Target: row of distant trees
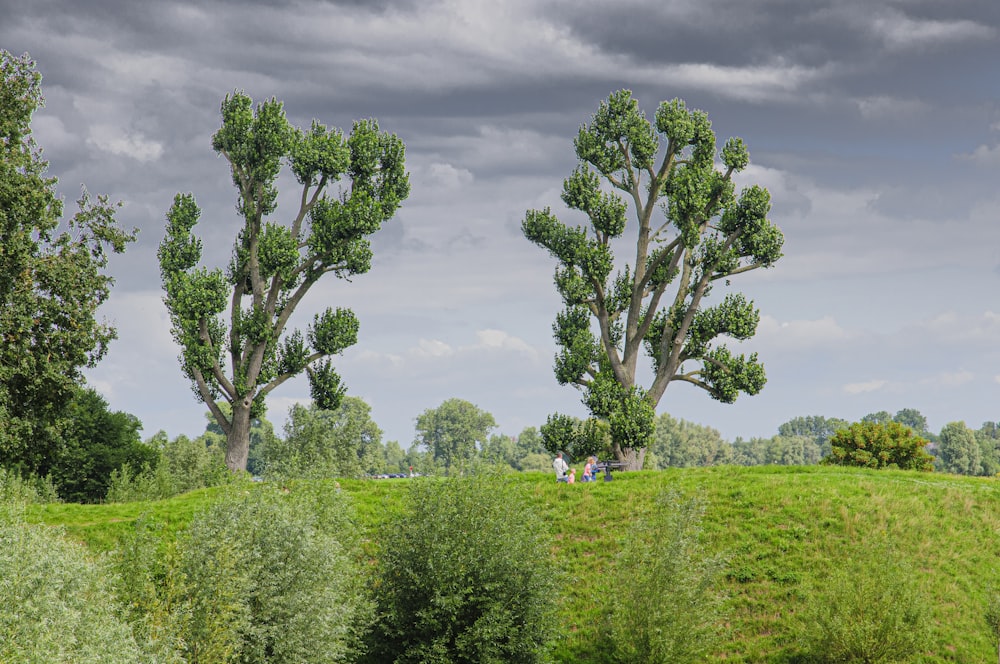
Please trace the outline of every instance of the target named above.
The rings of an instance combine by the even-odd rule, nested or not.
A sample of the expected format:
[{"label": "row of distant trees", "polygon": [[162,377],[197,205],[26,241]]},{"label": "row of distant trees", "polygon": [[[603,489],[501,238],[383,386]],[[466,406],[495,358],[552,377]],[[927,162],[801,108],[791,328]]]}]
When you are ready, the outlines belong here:
[{"label": "row of distant trees", "polygon": [[[345,397],[338,408],[326,411],[315,406],[294,405],[281,433],[264,417],[252,421],[248,468],[252,474],[269,479],[366,477],[393,474],[454,474],[474,464],[487,464],[525,472],[549,472],[553,455],[562,439],[551,437],[552,419],[540,427],[525,427],[518,435],[498,434],[494,416],[469,402],[455,397],[417,416],[415,440],[405,449],[397,440],[385,440],[366,403],[357,397]],[[776,436],[726,440],[716,429],[663,414],[656,417],[654,435],[645,459],[645,469],[731,465],[808,465],[829,462],[878,467],[892,465],[968,475],[992,476],[1000,472],[1000,423],[988,422],[974,431],[961,422],[947,423],[937,435],[927,430],[926,418],[916,409],[902,409],[894,415],[884,411],[868,414],[858,422],[820,416],[799,416],[780,425]],[[163,431],[140,443],[137,420],[120,412],[100,417],[103,400],[91,393],[89,404],[97,410],[80,422],[130,422],[133,428],[115,430],[116,439],[93,444],[101,428],[81,426],[79,431],[92,433],[91,442],[74,441],[76,468],[89,469],[87,492],[65,472],[53,477],[57,490],[65,499],[122,501],[165,497],[196,488],[234,481],[224,462],[226,439],[211,416],[202,435],[192,439],[183,435],[171,440]],[[909,440],[909,455],[920,455],[920,464],[886,458],[866,461],[856,450],[841,450],[854,437],[876,435]],[[600,458],[609,458],[607,432],[599,429],[586,434],[605,449],[591,448]],[[582,453],[569,451],[570,463],[582,463]],[[874,438],[862,455],[879,453]],[[577,420],[569,424],[585,429],[592,420]],[[85,449],[101,459],[85,460]],[[125,460],[117,471],[110,460]]]},{"label": "row of distant trees", "polygon": [[[324,410],[315,405],[293,405],[280,432],[265,417],[252,420],[248,466],[250,474],[270,479],[297,478],[361,477],[391,474],[452,474],[474,463],[504,466],[516,471],[550,471],[553,453],[563,449],[574,464],[590,454],[610,458],[609,433],[593,420],[556,417],[538,427],[528,426],[515,435],[498,432],[494,415],[463,399],[452,398],[416,417],[414,440],[405,447],[397,440],[385,440],[368,404],[358,397],[345,397],[336,409]],[[48,493],[73,502],[121,501],[160,498],[207,486],[230,482],[234,479],[225,464],[226,437],[210,414],[202,435],[169,437],[163,430],[142,441],[140,420],[131,414],[111,411],[106,401],[95,390],[79,388],[72,399],[67,424],[59,429],[58,452],[39,480]],[[935,471],[989,477],[1000,473],[1000,422],[988,422],[973,430],[963,422],[949,422],[937,433],[929,432],[926,419],[918,410],[906,408],[893,415],[885,411],[868,414],[857,423],[834,417],[800,416],[781,424],[775,436],[726,440],[717,429],[662,413],[656,418],[653,437],[646,454],[644,469],[730,465],[813,465],[831,457],[833,438],[860,423],[884,428],[890,424],[913,435],[916,447],[931,453]],[[576,430],[576,447],[565,447],[566,435],[559,427]]]}]

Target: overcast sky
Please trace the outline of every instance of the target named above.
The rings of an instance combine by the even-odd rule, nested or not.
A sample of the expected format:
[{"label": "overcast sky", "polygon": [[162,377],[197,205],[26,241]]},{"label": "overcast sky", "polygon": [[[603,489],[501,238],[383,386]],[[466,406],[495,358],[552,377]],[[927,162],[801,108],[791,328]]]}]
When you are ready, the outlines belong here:
[{"label": "overcast sky", "polygon": [[[42,74],[46,106],[34,116],[34,132],[71,211],[81,185],[125,202],[119,221],[140,229],[139,242],[111,265],[118,283],[102,313],[117,324],[120,337],[88,379],[116,409],[136,414],[144,423],[143,435],[202,433],[206,407],[197,402],[179,368],[162,297],[156,254],[173,194],[192,191],[204,211],[199,227],[208,267],[224,266],[239,224],[227,164],[210,149],[223,96],[238,88],[257,100],[277,96],[293,123],[306,127],[312,119],[349,130],[353,119],[373,116],[405,142],[413,194],[374,240],[374,269],[352,281],[321,281],[301,307],[309,315],[327,306],[351,306],[361,320],[360,342],[335,361],[352,394],[367,400],[386,438],[410,445],[415,417],[451,397],[463,398],[494,414],[504,434],[541,424],[553,410],[584,416],[578,392],[554,381],[551,324],[560,304],[552,283],[553,260],[519,233],[526,209],[560,205],[561,183],[575,165],[572,138],[612,90],[630,87],[650,117],[660,101],[677,97],[709,113],[720,141],[741,135],[753,162],[740,181],[768,186],[773,198],[772,220],[785,232],[785,257],[773,267],[732,280],[762,311],[758,336],[744,347],[759,352],[769,379],[762,393],[724,406],[688,384],[671,384],[658,411],[717,428],[726,438],[775,435],[778,425],[801,414],[856,419],[878,410],[919,409],[935,432],[952,420],[975,426],[1000,419],[1000,6],[996,0],[572,0],[418,1],[411,0],[265,1],[0,0],[0,48],[33,56]],[[300,379],[275,390],[268,417],[280,427],[292,402],[308,400],[308,385]],[[290,199],[277,214],[293,215]]]}]

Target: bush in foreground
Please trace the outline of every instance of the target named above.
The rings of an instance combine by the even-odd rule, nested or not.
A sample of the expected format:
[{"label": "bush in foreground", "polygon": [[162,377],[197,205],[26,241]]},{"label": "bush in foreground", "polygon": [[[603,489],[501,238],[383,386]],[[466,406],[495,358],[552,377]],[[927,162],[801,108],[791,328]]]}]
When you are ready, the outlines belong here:
[{"label": "bush in foreground", "polygon": [[385,527],[374,588],[377,616],[369,634],[370,662],[425,663],[445,664],[519,662],[527,664],[545,661],[555,628],[555,574],[541,520],[530,511],[524,499],[503,476],[493,473],[438,480],[429,478],[412,482],[406,510]]},{"label": "bush in foreground", "polygon": [[132,620],[136,635],[156,653],[157,661],[219,662],[264,663],[318,663],[350,661],[358,636],[356,626],[367,622],[367,605],[360,586],[346,498],[320,485],[293,485],[288,495],[270,484],[251,488],[236,488],[195,518],[173,547],[158,541],[154,527],[140,521],[135,535],[122,547],[119,566],[123,604],[133,608]]},{"label": "bush in foreground", "polygon": [[879,664],[909,661],[927,645],[929,621],[927,609],[929,602],[920,589],[916,572],[887,545],[858,550],[855,558],[842,567],[833,570],[828,578],[818,580],[811,593],[809,603],[804,613],[801,640],[809,662]]},{"label": "bush in foreground", "polygon": [[35,664],[133,664],[140,660],[140,653],[127,624],[118,619],[104,570],[86,557],[83,548],[64,539],[59,531],[46,526],[25,524],[6,510],[0,510],[0,648],[0,662],[30,662]]},{"label": "bush in foreground", "polygon": [[657,497],[650,511],[635,521],[616,564],[611,602],[609,632],[617,661],[641,664],[701,662],[719,640],[722,597],[715,587],[725,565],[721,557],[709,555],[701,540],[704,505],[696,499],[685,499],[675,492],[667,492]]}]

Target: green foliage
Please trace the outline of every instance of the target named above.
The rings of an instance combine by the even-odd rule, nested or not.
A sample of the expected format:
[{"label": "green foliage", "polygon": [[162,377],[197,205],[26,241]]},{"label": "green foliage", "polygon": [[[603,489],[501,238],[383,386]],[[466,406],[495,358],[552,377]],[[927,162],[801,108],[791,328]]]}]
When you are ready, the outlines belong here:
[{"label": "green foliage", "polygon": [[[372,254],[368,237],[392,217],[409,192],[402,142],[394,135],[379,131],[376,120],[357,121],[348,137],[315,121],[307,132],[288,123],[282,104],[273,98],[256,105],[242,92],[234,92],[221,102],[222,126],[212,138],[213,148],[228,161],[238,196],[237,209],[244,223],[235,240],[228,271],[199,269],[202,244],[193,234],[200,212],[193,196],[178,194],[167,216],[167,232],[159,248],[161,275],[175,338],[182,350],[181,363],[199,399],[206,403],[227,438],[226,464],[233,470],[247,470],[250,420],[263,416],[266,395],[288,379],[306,371],[315,403],[324,410],[337,409],[345,389],[329,358],[357,342],[358,322],[351,310],[329,308],[315,316],[306,333],[287,327],[290,317],[315,282],[330,272],[343,279],[370,270]],[[269,220],[277,211],[277,181],[285,162],[302,187],[299,210],[283,224]]]},{"label": "green foliage", "polygon": [[985,604],[983,608],[983,618],[988,628],[993,641],[996,645],[998,661],[1000,663],[1000,590],[991,586],[987,591],[987,596]]},{"label": "green foliage", "polygon": [[378,611],[369,636],[371,662],[438,662],[442,663],[519,662],[544,662],[553,638],[556,592],[555,571],[548,553],[542,522],[534,515],[522,493],[504,475],[490,474],[440,480],[429,479],[411,482],[405,511],[394,517],[381,532],[374,593]]},{"label": "green foliage", "polygon": [[147,446],[157,454],[155,465],[145,464],[137,472],[127,464],[111,474],[106,500],[117,503],[144,500],[159,500],[200,488],[216,486],[237,482],[239,478],[228,471],[224,462],[224,439],[210,432],[194,440],[181,434],[171,442],[162,430],[147,441]]},{"label": "green foliage", "polygon": [[356,544],[351,534],[350,511],[343,495],[318,487],[294,485],[288,495],[266,484],[253,489],[229,493],[196,516],[174,546],[158,540],[155,526],[139,521],[134,535],[127,539],[116,562],[125,579],[119,589],[125,604],[133,608],[132,618],[137,634],[151,641],[160,654],[179,654],[188,662],[345,662],[357,639],[356,625],[364,621],[367,610],[352,552]]},{"label": "green foliage", "polygon": [[982,450],[974,432],[967,427],[964,422],[952,422],[945,425],[940,434],[938,445],[940,469],[946,472],[968,475],[983,475]]},{"label": "green foliage", "polygon": [[433,457],[436,464],[443,468],[446,474],[450,474],[452,467],[459,468],[475,458],[480,448],[487,443],[490,431],[497,426],[492,414],[480,409],[472,403],[456,398],[445,400],[438,408],[425,410],[417,419],[415,427],[416,435],[415,444],[423,446]]},{"label": "green foliage", "polygon": [[403,473],[409,470],[405,452],[396,440],[387,441],[383,449],[383,455],[385,472],[390,473]]},{"label": "green foliage", "polygon": [[[582,459],[589,456],[608,457],[611,449],[611,428],[607,422],[592,418],[584,420],[558,412],[548,416],[546,422],[540,429],[541,443],[551,456],[562,451],[571,459]],[[551,457],[546,464],[546,468],[551,465]]]},{"label": "green foliage", "polygon": [[818,581],[810,591],[810,600],[804,613],[801,640],[812,662],[847,662],[863,664],[877,664],[912,661],[928,644],[928,597],[920,590],[919,575],[892,548],[883,544],[853,552],[858,558],[846,560],[843,566],[833,567],[829,577]]},{"label": "green foliage", "polygon": [[263,475],[268,478],[309,478],[356,477],[383,472],[385,464],[382,449],[382,432],[371,418],[369,405],[357,397],[346,397],[336,410],[329,411],[320,409],[314,405],[308,408],[298,405],[291,407],[285,427],[284,439],[274,437],[260,450]]},{"label": "green foliage", "polygon": [[649,450],[656,457],[657,465],[651,467],[648,456],[645,467],[650,469],[676,467],[710,466],[730,462],[732,449],[715,429],[674,418],[664,412],[656,419],[654,437]]},{"label": "green foliage", "polygon": [[680,664],[702,661],[720,641],[722,596],[719,590],[724,563],[720,556],[707,552],[703,539],[704,506],[698,499],[685,499],[675,492],[666,492],[656,498],[648,513],[642,515],[632,523],[623,549],[616,561],[614,590],[610,593],[609,632],[617,661],[654,664],[664,662]]},{"label": "green foliage", "polygon": [[103,195],[93,200],[84,189],[78,202],[78,211],[60,228],[64,205],[56,192],[57,179],[46,176],[48,165],[33,139],[30,126],[33,114],[43,103],[38,70],[27,55],[18,57],[0,48],[0,457],[3,465],[26,475],[44,476],[51,473],[62,451],[58,430],[66,416],[65,410],[77,386],[83,381],[82,369],[95,366],[104,356],[117,331],[96,316],[97,309],[107,300],[113,280],[106,272],[109,253],[123,253],[128,243],[135,240],[135,232],[122,229],[115,220],[116,206]]},{"label": "green foliage", "polygon": [[893,421],[882,423],[871,421],[864,421],[852,424],[848,428],[836,432],[831,440],[831,454],[823,459],[822,463],[873,468],[895,468],[911,470],[929,471],[933,470],[933,458],[925,449],[929,441],[917,436],[910,427]]},{"label": "green foliage", "polygon": [[159,456],[157,449],[142,443],[139,434],[142,425],[136,417],[123,412],[111,412],[105,399],[93,389],[78,389],[67,409],[67,418],[59,433],[63,440],[63,449],[52,469],[51,476],[62,499],[73,502],[96,502],[105,499],[113,472],[125,468],[134,473],[141,471],[144,465],[155,467]]},{"label": "green foliage", "polygon": [[976,438],[980,447],[980,457],[983,468],[983,475],[988,476],[994,476],[1000,473],[1000,449],[998,449],[998,441],[1000,441],[1000,426],[994,422],[986,422],[975,433]]},{"label": "green foliage", "polygon": [[58,502],[59,498],[55,487],[49,478],[23,477],[15,471],[0,467],[0,504],[7,503],[51,503]]},{"label": "green foliage", "polygon": [[45,664],[133,664],[139,660],[140,652],[127,625],[118,618],[118,610],[109,591],[108,577],[101,567],[87,558],[84,549],[64,538],[58,529],[25,523],[0,509],[0,606],[5,607],[0,613],[0,661]]},{"label": "green foliage", "polygon": [[[875,470],[836,466],[746,468],[730,466],[616,474],[614,481],[568,486],[551,482],[551,456],[545,455],[541,473],[511,473],[505,477],[544,523],[551,536],[547,551],[560,571],[559,623],[550,630],[557,640],[552,661],[579,664],[608,662],[608,641],[599,626],[604,624],[612,572],[634,514],[647,512],[665,490],[704,497],[703,540],[706,556],[726,552],[728,560],[724,591],[730,596],[724,607],[728,627],[722,641],[704,661],[732,664],[809,662],[798,645],[798,616],[804,615],[814,588],[825,586],[833,568],[853,569],[857,551],[888,538],[895,552],[919,574],[928,620],[929,644],[909,661],[928,664],[995,662],[997,648],[984,624],[985,582],[995,578],[1000,541],[994,536],[1000,501],[993,479],[893,470]],[[157,502],[95,505],[65,504],[25,506],[26,519],[64,526],[68,536],[95,552],[114,551],[137,518],[147,513],[169,543],[224,492],[208,488]],[[343,494],[350,496],[369,560],[375,560],[375,541],[394,537],[394,519],[405,514],[412,481],[340,480]],[[290,484],[287,499],[300,495],[300,484]],[[503,528],[516,517],[512,509],[503,520]]]},{"label": "green foliage", "polygon": [[[783,235],[768,219],[770,194],[756,184],[735,195],[731,177],[749,164],[749,154],[741,139],[729,139],[718,156],[715,137],[706,113],[688,108],[681,100],[660,103],[653,123],[645,117],[628,89],[612,93],[580,131],[574,143],[579,165],[564,182],[562,200],[569,208],[586,214],[587,226],[570,226],[558,220],[549,208],[527,211],[521,226],[524,236],[556,258],[555,283],[565,306],[552,328],[559,347],[554,366],[557,382],[581,387],[584,403],[595,417],[610,421],[615,456],[634,469],[639,468],[652,431],[653,412],[668,384],[677,380],[694,384],[722,402],[732,403],[740,393],[757,394],[765,383],[764,371],[755,354],[735,355],[716,340],[723,336],[745,341],[755,334],[760,314],[740,293],[730,293],[714,308],[705,302],[718,281],[728,287],[733,275],[773,265],[781,256]],[[611,241],[625,235],[627,210],[631,204],[636,216],[636,262],[611,276],[616,262]],[[646,350],[654,372],[648,390],[636,386],[638,356]],[[715,156],[721,157],[725,172],[715,170]],[[701,366],[685,370],[685,362]],[[657,211],[666,215],[654,223]]]}]

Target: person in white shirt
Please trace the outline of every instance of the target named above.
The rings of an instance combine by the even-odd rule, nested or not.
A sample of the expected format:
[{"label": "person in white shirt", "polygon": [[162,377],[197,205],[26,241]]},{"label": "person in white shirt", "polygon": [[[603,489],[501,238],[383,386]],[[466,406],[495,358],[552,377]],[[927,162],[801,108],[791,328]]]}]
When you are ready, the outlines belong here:
[{"label": "person in white shirt", "polygon": [[568,482],[567,473],[569,466],[563,458],[563,453],[558,451],[557,455],[552,464],[556,474],[557,482]]}]

